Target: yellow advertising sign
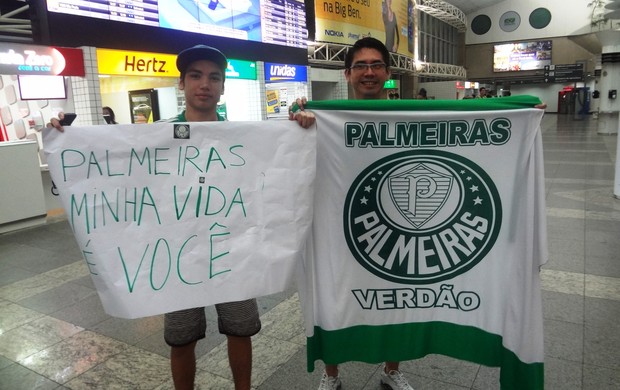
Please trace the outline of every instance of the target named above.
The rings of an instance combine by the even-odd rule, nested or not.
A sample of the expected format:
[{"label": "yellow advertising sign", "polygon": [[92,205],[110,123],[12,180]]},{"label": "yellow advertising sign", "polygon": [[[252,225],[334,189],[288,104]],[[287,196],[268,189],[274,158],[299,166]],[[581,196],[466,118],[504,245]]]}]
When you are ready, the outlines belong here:
[{"label": "yellow advertising sign", "polygon": [[359,39],[368,36],[374,37],[385,43],[389,51],[411,56],[413,55],[413,0],[316,0],[315,5],[316,33],[314,38],[318,41],[348,44],[352,44]]},{"label": "yellow advertising sign", "polygon": [[266,92],[267,104],[267,112],[268,114],[272,114],[277,113],[276,108],[279,112],[279,107],[280,103],[279,99],[278,92],[277,90],[267,90]]},{"label": "yellow advertising sign", "polygon": [[141,52],[137,52],[121,50],[97,49],[98,72],[101,74],[133,76],[181,77],[176,67],[176,55],[168,54]]},{"label": "yellow advertising sign", "polygon": [[381,23],[380,19],[376,17],[377,13],[381,11],[381,5],[378,1],[366,0],[324,0],[320,1],[315,1],[315,10],[317,19],[325,19],[366,26],[372,28],[381,28]]}]

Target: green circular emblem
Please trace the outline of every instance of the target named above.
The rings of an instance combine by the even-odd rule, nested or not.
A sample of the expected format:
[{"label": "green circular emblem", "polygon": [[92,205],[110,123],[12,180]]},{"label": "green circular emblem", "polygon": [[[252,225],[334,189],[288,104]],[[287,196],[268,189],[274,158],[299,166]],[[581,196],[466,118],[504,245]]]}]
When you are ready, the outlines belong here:
[{"label": "green circular emblem", "polygon": [[355,259],[369,271],[382,278],[399,283],[412,284],[429,284],[452,278],[467,271],[480,262],[493,246],[499,233],[502,219],[501,199],[492,179],[475,163],[458,155],[442,151],[414,150],[394,154],[377,161],[360,173],[349,189],[344,206],[344,231],[347,244]]},{"label": "green circular emblem", "polygon": [[492,25],[492,22],[489,16],[482,14],[477,16],[472,20],[471,25],[471,29],[475,34],[479,35],[483,35],[487,33],[490,29]]},{"label": "green circular emblem", "polygon": [[532,11],[529,17],[529,22],[532,27],[536,29],[541,29],[546,27],[550,22],[552,17],[551,12],[547,9],[542,7],[536,9]]}]

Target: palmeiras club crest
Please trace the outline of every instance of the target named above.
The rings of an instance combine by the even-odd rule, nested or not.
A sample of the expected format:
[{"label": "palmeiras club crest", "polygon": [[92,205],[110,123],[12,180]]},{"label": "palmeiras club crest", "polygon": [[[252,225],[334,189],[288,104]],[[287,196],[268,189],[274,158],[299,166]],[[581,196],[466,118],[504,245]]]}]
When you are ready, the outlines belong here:
[{"label": "palmeiras club crest", "polygon": [[494,245],[500,230],[502,218],[501,200],[494,183],[485,171],[472,161],[452,153],[432,150],[413,150],[394,154],[376,161],[357,176],[350,188],[345,201],[343,217],[345,238],[351,252],[358,262],[368,270],[379,277],[396,282],[410,284],[428,284],[450,279],[470,269],[480,262]]}]

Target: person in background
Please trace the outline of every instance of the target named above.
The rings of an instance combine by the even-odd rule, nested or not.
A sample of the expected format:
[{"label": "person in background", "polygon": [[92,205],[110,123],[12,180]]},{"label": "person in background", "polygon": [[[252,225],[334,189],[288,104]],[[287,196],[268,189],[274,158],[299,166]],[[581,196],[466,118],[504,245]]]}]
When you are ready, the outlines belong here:
[{"label": "person in background", "polygon": [[419,99],[426,100],[428,99],[427,94],[427,92],[425,88],[420,88],[419,92],[418,93],[416,98]]},{"label": "person in background", "polygon": [[[107,118],[106,121],[108,124],[118,124],[115,119],[115,114],[113,110],[108,106],[106,106],[102,108],[104,119],[107,115],[108,119]],[[109,122],[108,120],[109,118]]]},{"label": "person in background", "polygon": [[[345,68],[344,73],[347,81],[353,89],[354,99],[378,99],[383,100],[387,99],[387,90],[383,88],[385,83],[390,77],[390,54],[385,45],[377,39],[370,37],[366,37],[357,41],[348,51],[345,58]],[[385,362],[381,371],[381,384],[385,389],[400,390],[413,390],[404,376],[399,370],[399,362]],[[342,384],[338,374],[338,365],[326,364],[324,372],[318,390],[338,390],[342,388]],[[300,125],[309,121],[314,123],[315,119],[314,114],[302,108],[307,101],[304,97],[296,101],[301,110],[294,112],[289,108],[289,119],[297,121]]]},{"label": "person in background", "polygon": [[397,19],[396,15],[392,9],[392,0],[384,0],[382,8],[382,14],[385,32],[386,36],[385,41],[385,45],[389,50],[393,52],[397,52],[399,47],[400,39],[400,35],[398,31]]},{"label": "person in background", "polygon": [[487,91],[485,87],[480,87],[479,90],[479,98],[487,98]]}]

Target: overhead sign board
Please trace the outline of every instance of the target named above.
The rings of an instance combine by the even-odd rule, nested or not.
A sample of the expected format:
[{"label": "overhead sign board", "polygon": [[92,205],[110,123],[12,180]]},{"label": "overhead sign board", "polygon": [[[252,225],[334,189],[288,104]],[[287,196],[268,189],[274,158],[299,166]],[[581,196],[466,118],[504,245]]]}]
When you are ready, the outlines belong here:
[{"label": "overhead sign board", "polygon": [[307,82],[307,67],[303,65],[296,65],[272,63],[265,62],[264,66],[265,74],[265,82],[269,83],[280,82]]},{"label": "overhead sign board", "polygon": [[306,25],[306,13],[304,0],[208,0],[204,1],[186,0],[173,1],[169,0],[112,1],[90,0],[45,0],[48,12],[67,14],[81,17],[101,19],[122,23],[163,28],[229,38],[301,48],[306,48],[308,36]]},{"label": "overhead sign board", "polygon": [[226,79],[237,79],[256,80],[257,78],[256,62],[252,61],[237,60],[233,59],[228,59],[228,67],[226,71]]},{"label": "overhead sign board", "polygon": [[582,81],[584,76],[583,64],[558,64],[556,65],[548,65],[544,67],[544,81],[548,83],[551,82],[561,82],[578,81]]},{"label": "overhead sign board", "polygon": [[113,75],[138,76],[173,77],[179,77],[179,73],[176,67],[176,55],[144,52],[138,52],[122,50],[97,49],[97,56],[98,70],[100,74]]},{"label": "overhead sign board", "polygon": [[[138,52],[122,50],[97,49],[98,72],[101,74],[112,75],[137,76],[164,77],[170,77],[179,78],[180,74],[176,67],[176,59],[178,55],[146,52]],[[228,65],[226,72],[226,78],[231,79],[256,79],[256,63],[251,61],[234,60],[230,59]]]}]

